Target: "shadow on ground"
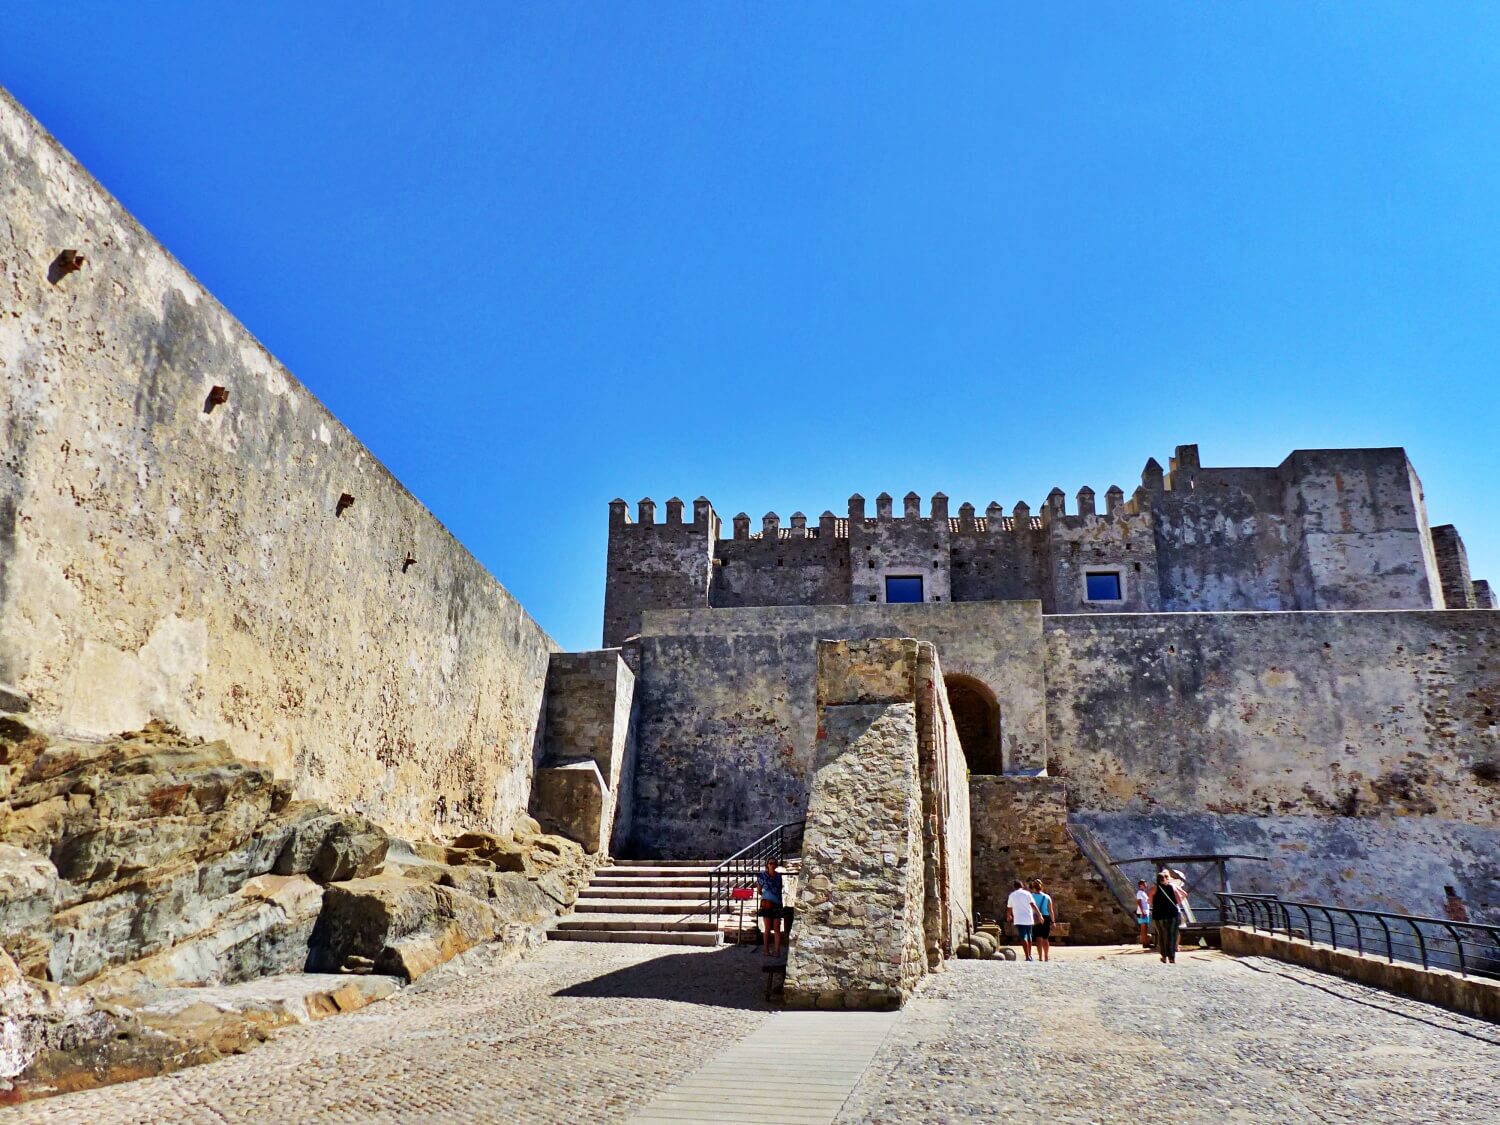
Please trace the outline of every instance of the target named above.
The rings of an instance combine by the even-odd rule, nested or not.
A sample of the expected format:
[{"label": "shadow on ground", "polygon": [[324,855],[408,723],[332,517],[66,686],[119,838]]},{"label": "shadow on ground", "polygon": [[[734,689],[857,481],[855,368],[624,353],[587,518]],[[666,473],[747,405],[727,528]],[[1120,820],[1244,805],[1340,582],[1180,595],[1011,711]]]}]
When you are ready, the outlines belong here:
[{"label": "shadow on ground", "polygon": [[765,1001],[765,975],[762,971],[764,959],[759,949],[746,946],[725,946],[711,951],[668,954],[630,965],[557,991],[553,995],[561,997],[620,998],[651,999],[729,1008],[765,1011],[778,1006]]}]

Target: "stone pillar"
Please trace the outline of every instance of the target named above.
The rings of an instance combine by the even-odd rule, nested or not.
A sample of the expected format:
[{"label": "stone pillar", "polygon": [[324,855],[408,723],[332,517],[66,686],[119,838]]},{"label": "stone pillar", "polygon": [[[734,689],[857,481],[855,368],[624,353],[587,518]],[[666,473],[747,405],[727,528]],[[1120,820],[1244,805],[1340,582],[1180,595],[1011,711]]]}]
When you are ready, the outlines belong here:
[{"label": "stone pillar", "polygon": [[819,641],[817,671],[817,740],[803,851],[802,877],[785,985],[788,1006],[831,1008],[894,1007],[903,1002],[926,969],[923,921],[925,885],[917,704],[918,641],[907,639],[877,639],[864,641]]},{"label": "stone pillar", "polygon": [[1430,532],[1446,609],[1475,609],[1477,605],[1473,590],[1465,546],[1454,525],[1450,524],[1433,527]]}]

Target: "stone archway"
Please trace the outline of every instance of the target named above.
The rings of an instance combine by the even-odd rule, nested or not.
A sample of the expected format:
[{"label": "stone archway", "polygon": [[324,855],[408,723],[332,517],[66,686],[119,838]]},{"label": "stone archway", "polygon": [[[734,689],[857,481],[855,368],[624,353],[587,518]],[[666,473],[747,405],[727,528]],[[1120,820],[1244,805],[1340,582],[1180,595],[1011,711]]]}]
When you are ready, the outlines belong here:
[{"label": "stone archway", "polygon": [[981,682],[971,677],[956,674],[944,676],[950,707],[969,769],[972,774],[1002,774],[1001,729],[1000,709],[993,693]]}]

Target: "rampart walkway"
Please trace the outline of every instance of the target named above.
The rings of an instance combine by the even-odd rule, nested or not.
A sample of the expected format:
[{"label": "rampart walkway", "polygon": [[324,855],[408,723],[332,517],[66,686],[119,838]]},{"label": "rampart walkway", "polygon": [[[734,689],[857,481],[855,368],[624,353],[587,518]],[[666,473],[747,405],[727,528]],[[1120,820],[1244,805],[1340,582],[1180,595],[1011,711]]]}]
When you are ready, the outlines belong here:
[{"label": "rampart walkway", "polygon": [[[1276,962],[1186,953],[1172,969],[1148,955],[1077,950],[1050,965],[954,961],[949,972],[930,979],[898,1018],[836,1119],[840,1122],[923,1122],[1026,1117],[1054,1121],[1272,1121],[1491,1122],[1500,1119],[1500,1028]],[[364,1011],[291,1031],[253,1053],[179,1074],[0,1111],[3,1122],[144,1122],[392,1121],[617,1122],[776,1016],[763,1008],[755,954],[747,949],[683,952],[668,947],[551,943],[519,966],[449,965],[412,990]]]}]

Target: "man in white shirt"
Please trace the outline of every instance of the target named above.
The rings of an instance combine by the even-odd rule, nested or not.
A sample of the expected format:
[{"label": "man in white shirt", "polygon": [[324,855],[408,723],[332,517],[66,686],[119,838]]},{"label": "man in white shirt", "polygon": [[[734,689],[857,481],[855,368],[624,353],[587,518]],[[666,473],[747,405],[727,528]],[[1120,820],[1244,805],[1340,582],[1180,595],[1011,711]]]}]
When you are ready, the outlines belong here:
[{"label": "man in white shirt", "polygon": [[1033,928],[1037,921],[1037,910],[1035,900],[1022,881],[1017,879],[1007,901],[1007,920],[1015,929],[1024,949],[1026,961],[1032,961],[1032,950]]}]

